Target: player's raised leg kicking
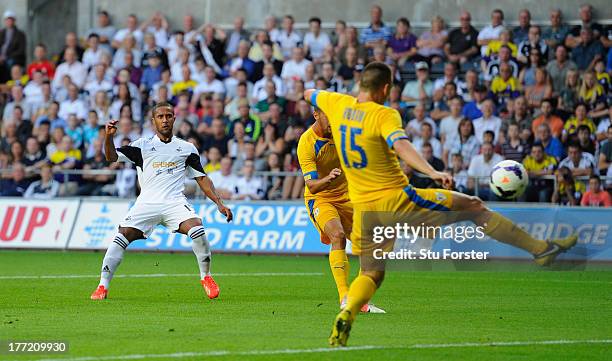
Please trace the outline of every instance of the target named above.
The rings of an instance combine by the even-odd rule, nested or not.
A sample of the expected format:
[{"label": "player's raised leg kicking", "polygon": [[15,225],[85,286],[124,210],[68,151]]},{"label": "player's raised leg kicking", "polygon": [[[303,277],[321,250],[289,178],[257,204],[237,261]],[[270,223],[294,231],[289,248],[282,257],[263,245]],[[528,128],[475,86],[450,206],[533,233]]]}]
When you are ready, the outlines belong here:
[{"label": "player's raised leg kicking", "polygon": [[119,228],[103,259],[100,284],[90,297],[95,301],[107,298],[110,281],[122,260],[125,250],[132,241],[147,237],[159,223],[169,229],[189,236],[193,243],[192,247],[198,262],[202,285],[208,297],[212,299],[219,295],[219,288],[210,274],[211,251],[201,220],[183,195],[185,176],[194,178],[204,194],[218,206],[218,211],[225,215],[228,222],[232,220],[233,215],[230,209],[225,206],[215,190],[213,183],[206,175],[200,162],[199,153],[194,145],[173,136],[172,131],[175,118],[172,105],[164,102],[156,104],[152,111],[153,123],[155,127],[156,135],[149,138],[141,138],[116,150],[113,143],[117,120],[106,123],[105,154],[107,161],[121,161],[133,163],[137,169],[141,193],[123,221],[119,224]]},{"label": "player's raised leg kicking", "polygon": [[[347,235],[351,234],[353,212],[352,205],[348,197],[348,191],[346,179],[340,168],[340,164],[328,125],[324,128],[321,124],[320,118],[325,118],[325,114],[316,108],[313,114],[316,120],[312,127],[305,131],[299,139],[297,151],[298,159],[305,179],[304,198],[311,220],[319,232],[323,243],[332,245],[329,255],[329,264],[339,295],[339,302],[342,308],[346,306],[350,271],[350,265],[345,251]],[[365,303],[361,308],[361,312],[384,313],[383,310],[370,303]],[[327,124],[327,119],[321,119]]]},{"label": "player's raised leg kicking", "polygon": [[418,189],[410,186],[399,165],[397,155],[414,169],[430,177],[447,188],[452,188],[453,179],[451,175],[434,170],[409,142],[402,125],[401,118],[397,111],[382,105],[386,100],[392,85],[392,76],[390,68],[385,63],[373,62],[366,66],[361,76],[360,91],[357,97],[309,89],[304,94],[305,99],[320,109],[327,115],[344,173],[348,181],[349,195],[354,209],[352,239],[354,249],[366,244],[369,248],[361,250],[360,257],[362,272],[351,284],[348,294],[348,304],[335,318],[329,340],[331,346],[345,346],[354,320],[361,306],[370,300],[384,279],[384,263],[378,268],[364,269],[364,259],[372,259],[372,242],[363,232],[364,216],[386,213],[405,216],[410,221],[417,217],[428,220],[429,225],[440,224],[450,221],[439,214],[446,211],[462,211],[465,218],[483,227],[484,233],[497,240],[523,249],[531,253],[538,264],[549,264],[560,253],[575,245],[577,239],[575,235],[566,238],[549,241],[537,240],[503,216],[488,209],[480,199],[444,189]]}]

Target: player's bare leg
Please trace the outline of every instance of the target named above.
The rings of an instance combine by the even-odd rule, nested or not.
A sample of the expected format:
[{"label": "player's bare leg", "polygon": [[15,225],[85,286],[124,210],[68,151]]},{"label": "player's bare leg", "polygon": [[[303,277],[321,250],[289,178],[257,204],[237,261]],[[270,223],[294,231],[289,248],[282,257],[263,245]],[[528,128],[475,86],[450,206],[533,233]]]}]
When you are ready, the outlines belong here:
[{"label": "player's bare leg", "polygon": [[145,238],[143,233],[139,229],[128,227],[119,227],[118,232],[115,236],[113,241],[107,250],[103,261],[99,286],[95,290],[90,297],[93,300],[99,300],[106,299],[108,295],[108,291],[110,283],[114,274],[121,262],[123,258],[125,250],[132,241]]},{"label": "player's bare leg", "polygon": [[459,217],[465,214],[465,218],[457,220],[469,220],[480,226],[484,226],[484,232],[489,236],[501,242],[506,243],[530,252],[534,257],[534,261],[540,265],[548,265],[553,262],[557,255],[574,246],[577,241],[577,235],[574,234],[562,239],[555,239],[548,241],[535,239],[530,234],[514,224],[512,221],[498,213],[489,209],[484,202],[477,197],[467,195],[457,192],[452,192],[452,211],[461,211]]},{"label": "player's bare leg", "polygon": [[192,249],[197,259],[200,272],[201,283],[208,297],[211,299],[218,297],[219,293],[219,288],[210,273],[211,253],[210,246],[206,236],[204,228],[200,219],[198,218],[192,218],[182,222],[179,226],[178,232],[189,236],[192,240]]}]

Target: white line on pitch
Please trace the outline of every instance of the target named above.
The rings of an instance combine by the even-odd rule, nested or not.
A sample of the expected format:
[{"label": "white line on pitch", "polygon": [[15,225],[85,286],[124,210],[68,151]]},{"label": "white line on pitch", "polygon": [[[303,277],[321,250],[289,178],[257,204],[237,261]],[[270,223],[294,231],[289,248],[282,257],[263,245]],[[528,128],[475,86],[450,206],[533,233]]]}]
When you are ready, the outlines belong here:
[{"label": "white line on pitch", "polygon": [[372,345],[347,347],[343,348],[322,348],[300,349],[259,350],[243,351],[229,351],[185,352],[165,354],[135,354],[104,356],[90,356],[71,358],[58,358],[42,359],[38,361],[94,361],[127,360],[161,358],[211,357],[220,356],[246,356],[269,355],[297,354],[342,352],[372,350],[393,350],[428,349],[459,348],[498,347],[551,345],[592,344],[608,344],[612,343],[612,339],[592,340],[558,340],[524,341],[494,342],[482,343],[471,342],[461,343],[433,344],[418,344],[402,346],[378,346]]},{"label": "white line on pitch", "polygon": [[[214,276],[225,277],[247,277],[290,276],[322,276],[324,273],[311,273],[305,272],[301,273],[295,272],[260,272],[248,273],[215,273]],[[69,279],[92,278],[97,278],[101,276],[97,275],[24,275],[0,276],[0,280],[36,279]],[[184,274],[168,274],[162,273],[160,274],[123,274],[115,275],[114,278],[152,278],[175,277],[198,277],[198,274],[194,273]]]}]

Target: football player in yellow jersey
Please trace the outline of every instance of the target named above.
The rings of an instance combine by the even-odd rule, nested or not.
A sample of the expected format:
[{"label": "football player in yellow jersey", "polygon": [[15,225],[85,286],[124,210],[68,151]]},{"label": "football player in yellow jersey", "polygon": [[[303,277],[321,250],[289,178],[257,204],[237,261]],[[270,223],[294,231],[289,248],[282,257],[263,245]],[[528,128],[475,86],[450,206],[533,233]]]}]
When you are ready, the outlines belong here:
[{"label": "football player in yellow jersey", "polygon": [[[333,346],[346,346],[352,324],[361,306],[369,301],[382,282],[385,274],[384,263],[374,263],[374,267],[367,262],[372,262],[374,248],[379,245],[373,242],[369,218],[384,214],[405,215],[409,223],[439,225],[468,220],[482,227],[484,233],[494,239],[524,249],[532,254],[538,264],[549,264],[560,253],[573,246],[578,239],[575,235],[562,239],[549,242],[535,239],[502,215],[490,210],[479,198],[448,190],[454,185],[452,175],[434,170],[415,149],[406,136],[399,113],[395,110],[382,105],[386,100],[392,85],[391,69],[385,63],[373,62],[366,66],[362,73],[358,97],[310,89],[305,92],[304,98],[327,115],[344,173],[348,181],[349,196],[353,205],[353,226],[351,237],[353,248],[360,249],[361,274],[350,284],[347,306],[335,317],[329,343]],[[406,176],[402,173],[397,156],[412,168],[430,177],[447,189],[416,189],[409,185]],[[394,239],[382,243],[383,247],[393,246]],[[449,211],[462,211],[449,216]]]},{"label": "football player in yellow jersey", "polygon": [[[329,262],[332,274],[338,290],[340,304],[342,308],[346,305],[346,296],[348,292],[348,279],[350,272],[350,265],[346,253],[346,237],[351,234],[353,212],[352,205],[349,199],[346,179],[340,168],[340,164],[329,126],[322,128],[321,123],[328,123],[324,113],[316,108],[313,114],[316,121],[310,128],[303,133],[298,142],[297,155],[305,181],[304,194],[304,199],[312,222],[319,232],[323,243],[331,246],[329,257]],[[366,303],[361,308],[361,312],[384,313],[382,309],[370,304]]]}]

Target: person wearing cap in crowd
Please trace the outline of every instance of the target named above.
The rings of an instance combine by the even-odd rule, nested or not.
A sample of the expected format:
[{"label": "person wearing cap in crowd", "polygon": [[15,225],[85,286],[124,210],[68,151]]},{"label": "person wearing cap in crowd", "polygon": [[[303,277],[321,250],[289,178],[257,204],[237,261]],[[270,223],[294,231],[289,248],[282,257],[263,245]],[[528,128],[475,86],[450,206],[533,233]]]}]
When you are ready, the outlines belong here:
[{"label": "person wearing cap in crowd", "polygon": [[412,81],[407,82],[403,89],[401,97],[402,101],[406,102],[407,106],[411,108],[422,102],[430,102],[433,93],[434,83],[429,78],[429,67],[427,63],[423,61],[415,63],[416,75],[416,79]]},{"label": "person wearing cap in crowd", "polygon": [[18,64],[25,68],[26,54],[26,37],[25,33],[17,28],[16,23],[16,16],[14,12],[10,10],[6,10],[3,15],[5,27],[0,32],[0,82],[3,83],[9,79],[9,75],[10,69],[14,64]]}]

